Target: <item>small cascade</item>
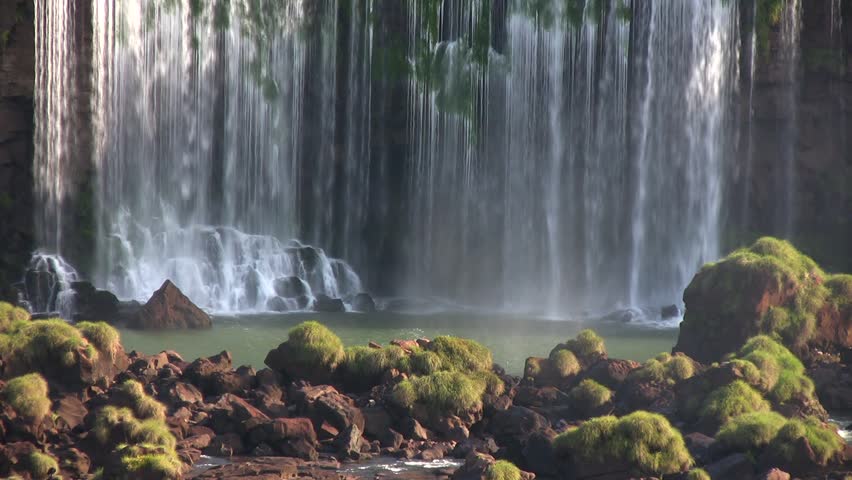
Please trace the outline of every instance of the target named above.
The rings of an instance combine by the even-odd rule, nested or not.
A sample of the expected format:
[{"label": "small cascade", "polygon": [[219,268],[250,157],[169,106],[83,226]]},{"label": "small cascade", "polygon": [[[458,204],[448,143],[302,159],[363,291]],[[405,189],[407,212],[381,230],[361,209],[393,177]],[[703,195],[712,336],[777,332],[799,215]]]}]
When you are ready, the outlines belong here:
[{"label": "small cascade", "polygon": [[32,312],[56,312],[63,318],[70,318],[74,308],[74,292],[71,288],[71,284],[79,279],[77,271],[61,257],[56,255],[37,252],[32,257],[25,276],[23,293],[29,303],[29,307]]},{"label": "small cascade", "polygon": [[195,225],[190,227],[181,227],[175,224],[163,224],[154,228],[134,222],[126,213],[110,235],[109,252],[110,264],[115,265],[106,282],[107,289],[120,297],[146,301],[165,279],[171,279],[192,301],[205,308],[216,311],[302,310],[311,305],[315,296],[321,294],[334,298],[349,299],[363,290],[360,279],[348,264],[341,260],[330,258],[321,249],[292,240],[284,243],[271,236],[246,234],[232,227]]}]

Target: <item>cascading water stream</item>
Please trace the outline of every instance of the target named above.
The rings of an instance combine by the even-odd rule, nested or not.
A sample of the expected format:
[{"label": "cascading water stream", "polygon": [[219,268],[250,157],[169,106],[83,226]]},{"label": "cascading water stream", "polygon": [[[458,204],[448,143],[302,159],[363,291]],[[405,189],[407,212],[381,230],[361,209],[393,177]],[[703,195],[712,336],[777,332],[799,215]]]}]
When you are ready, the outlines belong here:
[{"label": "cascading water stream", "polygon": [[[275,281],[299,276],[315,295],[350,296],[361,288],[355,269],[373,278],[389,276],[387,294],[446,297],[467,304],[562,315],[630,306],[658,306],[675,302],[699,265],[719,255],[725,181],[736,142],[733,123],[740,51],[739,3],[719,0],[572,2],[476,1],[410,2],[228,2],[226,8],[196,12],[182,2],[93,2],[92,110],[99,231],[97,283],[127,298],[145,299],[168,276],[201,305],[218,310],[258,310],[278,296]],[[74,85],[46,79],[38,102],[37,175],[44,205],[60,204],[67,163],[61,152],[72,136],[59,117]],[[45,49],[39,62],[45,79],[72,75],[71,51]],[[354,269],[314,248],[285,240],[299,237],[353,263]],[[407,78],[397,82],[385,61],[402,51],[399,69]],[[796,21],[785,27],[786,49],[796,52]],[[42,21],[64,24],[62,9],[54,9]]]}]

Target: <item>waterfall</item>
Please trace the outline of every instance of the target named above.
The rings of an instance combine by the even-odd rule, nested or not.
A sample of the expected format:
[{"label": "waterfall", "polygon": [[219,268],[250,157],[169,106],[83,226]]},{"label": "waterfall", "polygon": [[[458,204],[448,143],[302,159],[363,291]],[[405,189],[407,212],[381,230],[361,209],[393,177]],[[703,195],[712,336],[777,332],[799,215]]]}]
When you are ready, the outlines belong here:
[{"label": "waterfall", "polygon": [[[307,295],[351,296],[380,278],[384,294],[447,298],[461,303],[562,315],[631,306],[657,306],[678,302],[685,285],[702,263],[719,257],[728,175],[738,140],[734,126],[741,49],[739,3],[724,0],[527,2],[522,0],[346,1],[124,2],[92,1],[92,83],[93,163],[99,226],[96,283],[126,298],[145,299],[168,276],[197,303],[214,310],[261,310],[278,303],[285,283]],[[61,31],[40,41],[39,71],[46,79],[38,105],[37,164],[48,223],[61,223],[61,215],[46,207],[61,202],[69,165],[63,149],[74,138],[62,116],[74,85],[60,80],[74,73],[72,41]],[[788,0],[783,31],[789,53],[797,50],[799,0]],[[39,22],[67,23],[72,8],[39,15]]]},{"label": "waterfall", "polygon": [[34,109],[35,119],[33,169],[35,199],[37,204],[35,224],[37,240],[40,247],[55,252],[60,251],[62,236],[62,207],[68,192],[74,161],[76,111],[77,53],[76,10],[74,2],[57,2],[50,0],[36,0],[34,4],[35,32],[35,88]]},{"label": "waterfall", "polygon": [[[199,13],[180,2],[94,2],[96,163],[101,211],[100,283],[128,298],[144,299],[168,277],[200,305],[217,310],[264,309],[274,294],[273,282],[293,275],[307,280],[313,292],[338,297],[357,294],[361,282],[347,264],[326,256],[321,249],[278,241],[301,234],[320,242],[332,240],[327,234],[340,219],[331,212],[340,175],[362,178],[366,142],[359,129],[368,124],[365,103],[353,95],[340,120],[334,107],[339,89],[352,88],[363,94],[366,72],[356,61],[364,56],[365,12],[353,1],[351,8],[356,24],[349,39],[338,39],[337,2],[324,4],[330,13],[313,11],[323,6],[309,2],[260,3],[236,2]],[[336,77],[337,44],[350,44],[353,68],[349,79]],[[343,192],[343,202],[354,208],[365,203],[363,189]],[[319,265],[306,268],[293,249],[310,248]],[[300,205],[320,220],[311,228],[300,224]],[[337,152],[333,137],[345,128],[349,133],[342,151]],[[343,156],[344,172],[336,172],[338,156]],[[305,175],[313,175],[311,186],[299,183]],[[361,221],[357,216],[346,215],[346,222]]]}]

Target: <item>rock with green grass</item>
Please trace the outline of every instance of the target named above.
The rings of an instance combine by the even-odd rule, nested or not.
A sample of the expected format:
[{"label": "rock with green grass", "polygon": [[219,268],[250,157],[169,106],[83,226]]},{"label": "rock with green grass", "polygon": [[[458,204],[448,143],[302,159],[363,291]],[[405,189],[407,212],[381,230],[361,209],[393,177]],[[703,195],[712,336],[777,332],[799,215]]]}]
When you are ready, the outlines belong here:
[{"label": "rock with green grass", "polygon": [[852,282],[849,275],[832,275],[825,272],[809,257],[796,250],[789,242],[765,236],[750,246],[736,250],[722,260],[705,265],[695,276],[683,294],[686,309],[675,351],[681,351],[693,358],[706,363],[720,360],[726,354],[739,348],[751,337],[764,334],[780,339],[787,347],[799,354],[806,354],[814,346],[826,351],[838,351],[852,346]]},{"label": "rock with green grass", "polygon": [[0,334],[4,333],[13,328],[13,325],[23,322],[29,321],[30,315],[28,311],[22,308],[18,307],[6,302],[0,302]]},{"label": "rock with green grass", "polygon": [[50,413],[51,402],[48,396],[48,384],[40,374],[30,373],[10,380],[0,394],[6,404],[10,406],[18,416],[29,422],[38,423]]},{"label": "rock with green grass", "polygon": [[607,353],[604,341],[597,333],[590,329],[584,329],[576,337],[556,346],[550,353],[551,360],[559,350],[570,350],[585,368],[602,359],[607,358]]},{"label": "rock with green grass", "polygon": [[265,360],[265,364],[274,370],[280,372],[291,379],[304,379],[316,384],[334,382],[339,367],[344,362],[346,355],[343,345],[339,337],[326,327],[315,321],[309,321],[300,324],[289,331],[288,340],[269,352]]},{"label": "rock with green grass", "polygon": [[679,432],[661,415],[642,411],[638,411],[622,417],[606,416],[594,418],[557,436],[553,442],[556,455],[564,465],[569,478],[583,478],[610,475],[621,475],[625,478],[632,476],[661,476],[687,471],[694,463]]},{"label": "rock with green grass", "polygon": [[614,393],[606,387],[591,379],[585,379],[569,391],[568,395],[572,409],[577,412],[577,415],[581,418],[604,414],[606,409],[611,409],[611,401]]},{"label": "rock with green grass", "polygon": [[782,426],[765,449],[759,460],[759,464],[765,468],[778,467],[795,475],[802,475],[830,465],[840,465],[844,462],[843,454],[845,443],[835,429],[816,418],[809,417],[802,419],[791,419]]}]

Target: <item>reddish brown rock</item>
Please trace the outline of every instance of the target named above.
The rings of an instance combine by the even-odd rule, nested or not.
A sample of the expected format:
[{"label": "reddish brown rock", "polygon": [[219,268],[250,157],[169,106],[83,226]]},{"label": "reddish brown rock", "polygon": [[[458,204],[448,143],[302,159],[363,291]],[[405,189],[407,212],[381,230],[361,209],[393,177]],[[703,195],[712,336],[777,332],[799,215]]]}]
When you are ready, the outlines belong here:
[{"label": "reddish brown rock", "polygon": [[142,329],[173,329],[210,328],[212,324],[210,316],[194,304],[170,281],[166,280],[160,288],[152,296],[137,315],[129,321],[128,327]]}]

